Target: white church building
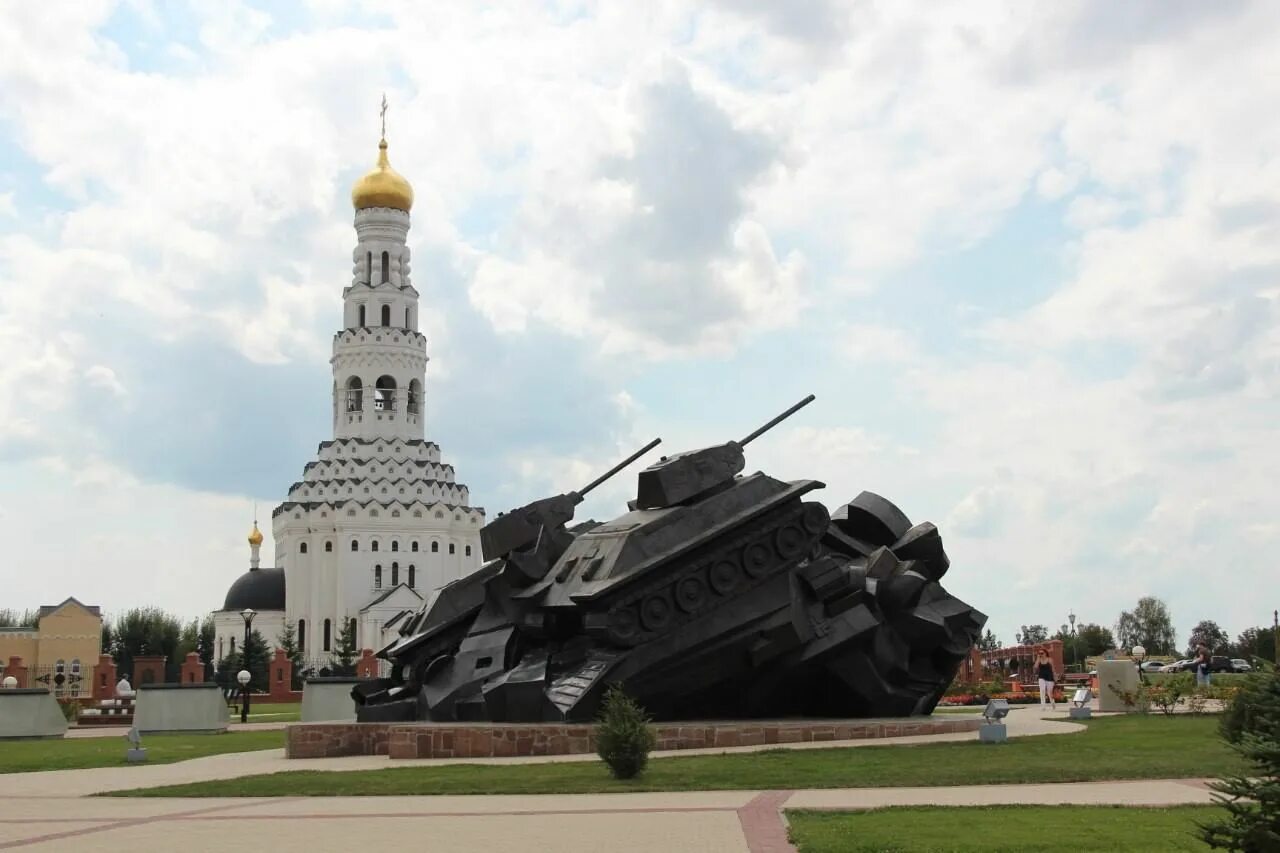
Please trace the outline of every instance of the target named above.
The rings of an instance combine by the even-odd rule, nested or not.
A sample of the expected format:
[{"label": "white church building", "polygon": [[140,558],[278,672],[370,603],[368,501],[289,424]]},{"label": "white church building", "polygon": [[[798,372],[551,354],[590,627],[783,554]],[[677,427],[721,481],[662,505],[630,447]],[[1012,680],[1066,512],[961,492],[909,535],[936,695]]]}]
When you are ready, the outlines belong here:
[{"label": "white church building", "polygon": [[357,649],[379,649],[392,639],[399,621],[419,608],[429,592],[476,569],[480,564],[479,529],[485,524],[484,509],[470,506],[467,486],[458,483],[436,444],[424,438],[424,388],[427,338],[419,331],[419,294],[410,282],[410,251],[406,244],[413,194],[410,183],[389,166],[386,138],[380,140],[377,166],[357,182],[352,191],[356,237],[352,284],[344,290],[344,320],[332,343],[333,403],[332,439],[324,441],[272,515],[275,568],[261,568],[258,553],[263,538],[256,521],[250,536],[250,568],[231,585],[221,610],[214,612],[218,660],[234,650],[245,634],[241,610],[254,609],[253,627],[275,646],[286,623],[294,625],[304,659],[320,662],[336,651],[344,620],[356,623]]}]

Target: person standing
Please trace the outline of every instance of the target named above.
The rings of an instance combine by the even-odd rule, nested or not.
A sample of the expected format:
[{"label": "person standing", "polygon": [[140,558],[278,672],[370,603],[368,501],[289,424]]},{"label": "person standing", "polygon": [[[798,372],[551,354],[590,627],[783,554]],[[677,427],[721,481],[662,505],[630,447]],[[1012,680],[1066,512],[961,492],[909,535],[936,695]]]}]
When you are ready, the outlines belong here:
[{"label": "person standing", "polygon": [[1054,690],[1056,678],[1052,662],[1044,649],[1040,649],[1037,654],[1036,664],[1038,681],[1040,693],[1040,705],[1042,709],[1047,703],[1051,710],[1055,709],[1054,696]]},{"label": "person standing", "polygon": [[1197,655],[1194,664],[1194,668],[1197,686],[1210,686],[1210,675],[1211,661],[1209,651],[1205,645],[1202,644],[1197,647]]}]

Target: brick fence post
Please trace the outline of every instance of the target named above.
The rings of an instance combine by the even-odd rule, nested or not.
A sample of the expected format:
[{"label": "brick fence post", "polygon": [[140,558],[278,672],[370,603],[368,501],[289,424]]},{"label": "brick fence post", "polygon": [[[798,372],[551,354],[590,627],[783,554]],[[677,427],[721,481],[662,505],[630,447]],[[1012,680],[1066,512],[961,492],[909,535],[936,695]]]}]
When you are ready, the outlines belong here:
[{"label": "brick fence post", "polygon": [[117,681],[117,667],[111,655],[102,654],[93,669],[92,697],[96,701],[112,699],[115,695],[115,685]]},{"label": "brick fence post", "polygon": [[29,686],[28,675],[28,669],[23,663],[23,659],[19,656],[10,656],[7,664],[4,670],[4,677],[7,678],[11,676],[17,679],[17,688],[25,688]]}]

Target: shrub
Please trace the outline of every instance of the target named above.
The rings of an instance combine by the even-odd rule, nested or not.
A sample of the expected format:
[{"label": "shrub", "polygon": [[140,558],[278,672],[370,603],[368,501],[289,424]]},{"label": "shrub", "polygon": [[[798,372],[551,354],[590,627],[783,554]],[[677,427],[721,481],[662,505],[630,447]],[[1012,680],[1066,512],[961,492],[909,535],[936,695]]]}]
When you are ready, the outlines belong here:
[{"label": "shrub", "polygon": [[621,779],[633,778],[642,772],[647,763],[649,753],[655,747],[656,738],[649,724],[650,720],[639,705],[624,693],[620,685],[612,685],[604,698],[601,715],[596,727],[597,753],[610,769],[614,778]]},{"label": "shrub", "polygon": [[1183,674],[1167,680],[1161,684],[1150,686],[1147,690],[1151,705],[1158,707],[1165,715],[1172,715],[1179,704],[1183,704],[1185,696],[1194,693],[1196,689],[1190,676]]},{"label": "shrub", "polygon": [[1239,744],[1249,718],[1259,711],[1269,687],[1275,683],[1275,673],[1255,673],[1246,678],[1243,683],[1229,688],[1220,688],[1218,694],[1224,704],[1223,716],[1220,724],[1223,737],[1232,744]]},{"label": "shrub", "polygon": [[1224,721],[1223,736],[1231,742],[1236,750],[1254,766],[1248,775],[1225,777],[1210,784],[1215,802],[1229,813],[1225,820],[1199,826],[1201,839],[1212,848],[1242,851],[1280,851],[1280,676],[1272,673],[1254,682],[1252,691],[1242,690],[1236,700],[1251,692],[1252,699],[1239,714],[1240,727],[1233,740],[1231,731]]}]

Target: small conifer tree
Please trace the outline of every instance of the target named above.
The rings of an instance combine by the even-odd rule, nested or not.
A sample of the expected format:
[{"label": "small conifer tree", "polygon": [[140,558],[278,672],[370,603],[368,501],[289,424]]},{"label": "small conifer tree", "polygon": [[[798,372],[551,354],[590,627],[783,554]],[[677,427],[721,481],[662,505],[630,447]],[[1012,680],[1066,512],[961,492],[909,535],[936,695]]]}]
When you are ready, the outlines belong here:
[{"label": "small conifer tree", "polygon": [[649,725],[650,721],[641,707],[623,691],[620,685],[611,685],[604,698],[601,715],[596,727],[597,753],[609,768],[615,779],[632,779],[643,771],[647,763],[649,752],[656,746],[656,737]]},{"label": "small conifer tree", "polygon": [[[1200,825],[1200,837],[1212,848],[1247,852],[1280,850],[1280,675],[1272,671],[1265,680],[1252,685],[1254,689],[1239,709],[1240,731],[1232,746],[1254,766],[1249,774],[1222,778],[1209,786],[1217,793],[1214,800],[1229,813],[1226,820]],[[1233,729],[1224,724],[1224,736],[1231,742]]]}]

